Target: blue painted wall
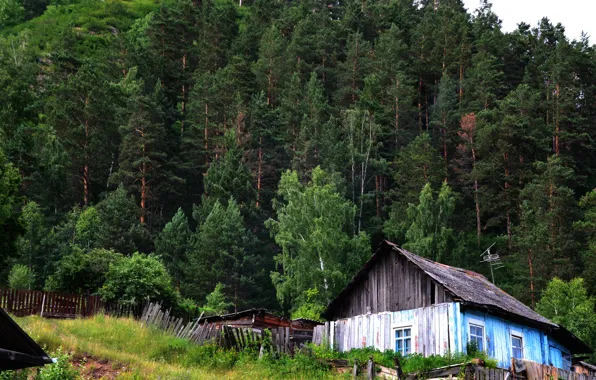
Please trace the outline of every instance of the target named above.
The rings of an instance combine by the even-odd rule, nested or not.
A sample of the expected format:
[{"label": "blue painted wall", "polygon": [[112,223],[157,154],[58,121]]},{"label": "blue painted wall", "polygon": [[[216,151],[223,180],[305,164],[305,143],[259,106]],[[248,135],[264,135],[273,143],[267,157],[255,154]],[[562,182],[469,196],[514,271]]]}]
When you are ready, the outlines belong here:
[{"label": "blue painted wall", "polygon": [[[469,341],[469,324],[471,320],[475,320],[483,322],[485,327],[485,351],[488,351],[489,357],[497,359],[499,367],[509,368],[511,364],[512,351],[511,342],[511,332],[521,332],[523,335],[523,357],[525,359],[548,365],[553,365],[559,368],[563,368],[562,352],[567,350],[557,342],[549,338],[547,334],[542,331],[535,328],[515,323],[496,317],[492,315],[470,310],[461,311],[460,323],[459,329],[464,343]],[[463,347],[465,351],[465,343]]]}]

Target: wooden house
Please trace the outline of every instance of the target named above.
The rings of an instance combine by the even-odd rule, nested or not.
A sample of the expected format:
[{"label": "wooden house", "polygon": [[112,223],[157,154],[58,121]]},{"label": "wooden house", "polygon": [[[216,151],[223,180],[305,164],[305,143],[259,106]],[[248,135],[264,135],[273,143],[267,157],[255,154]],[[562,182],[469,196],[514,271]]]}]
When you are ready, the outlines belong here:
[{"label": "wooden house", "polygon": [[4,310],[0,309],[0,371],[9,370],[13,370],[31,367],[42,366],[46,364],[52,363],[52,359],[44,352],[42,348],[17,325]]},{"label": "wooden house", "polygon": [[329,343],[341,351],[370,346],[383,350],[390,349],[406,354],[441,355],[447,352],[465,352],[469,342],[474,342],[480,350],[486,351],[490,357],[497,359],[500,367],[509,368],[513,358],[524,359],[570,371],[572,364],[572,355],[592,352],[591,348],[566,329],[543,317],[493,284],[480,274],[471,271],[442,264],[420,257],[385,240],[378,250],[342,291],[328,306],[324,316],[331,322],[327,331]]}]

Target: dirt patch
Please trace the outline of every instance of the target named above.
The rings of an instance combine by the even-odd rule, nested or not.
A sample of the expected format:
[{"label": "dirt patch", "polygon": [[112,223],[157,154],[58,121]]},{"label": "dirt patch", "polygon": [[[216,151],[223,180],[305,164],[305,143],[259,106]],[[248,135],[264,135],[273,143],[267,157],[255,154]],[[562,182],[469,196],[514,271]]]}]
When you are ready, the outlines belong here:
[{"label": "dirt patch", "polygon": [[123,364],[115,362],[111,362],[105,359],[98,358],[85,354],[79,354],[72,356],[70,361],[78,370],[83,379],[103,379],[110,380],[115,379],[122,373],[127,372],[128,368]]}]

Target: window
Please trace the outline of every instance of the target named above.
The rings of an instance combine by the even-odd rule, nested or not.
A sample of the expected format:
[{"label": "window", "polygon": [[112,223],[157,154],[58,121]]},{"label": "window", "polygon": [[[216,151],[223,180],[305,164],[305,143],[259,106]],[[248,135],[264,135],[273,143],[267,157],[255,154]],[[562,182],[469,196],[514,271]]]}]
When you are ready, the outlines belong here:
[{"label": "window", "polygon": [[470,342],[475,342],[478,350],[480,351],[484,351],[484,327],[479,325],[474,324],[470,324],[469,326],[470,332]]},{"label": "window", "polygon": [[470,318],[468,319],[469,335],[469,343],[476,343],[476,348],[480,351],[486,351],[485,338],[485,324],[483,320]]},{"label": "window", "polygon": [[517,335],[512,333],[511,337],[512,349],[512,356],[517,359],[522,359],[523,357],[523,338],[521,334]]},{"label": "window", "polygon": [[563,369],[568,371],[572,370],[572,357],[569,353],[565,352],[562,352]]},{"label": "window", "polygon": [[395,329],[395,352],[399,352],[403,355],[409,355],[412,351],[412,331],[411,327],[404,327]]}]

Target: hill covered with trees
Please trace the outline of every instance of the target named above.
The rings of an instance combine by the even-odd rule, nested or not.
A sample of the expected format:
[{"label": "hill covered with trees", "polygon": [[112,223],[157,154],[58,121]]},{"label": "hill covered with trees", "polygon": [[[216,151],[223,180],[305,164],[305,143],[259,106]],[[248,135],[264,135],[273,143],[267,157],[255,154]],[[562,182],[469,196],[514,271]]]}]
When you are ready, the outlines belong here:
[{"label": "hill covered with trees", "polygon": [[[218,311],[260,307],[315,316],[365,262],[378,242],[386,238],[425,257],[488,274],[479,256],[491,243],[507,268],[496,271],[496,284],[534,307],[551,279],[583,277],[579,291],[591,307],[596,291],[596,103],[596,51],[587,38],[568,40],[562,25],[552,25],[547,18],[505,34],[488,1],[470,15],[459,0],[323,1],[254,0],[237,3],[224,0],[82,0],[2,0],[0,7],[0,245],[3,282],[15,266],[10,281],[27,287],[102,294],[106,298],[134,304],[149,296],[192,307],[194,302]],[[130,286],[128,279],[147,277],[156,284],[149,290]],[[548,294],[566,287],[557,282]]]}]

